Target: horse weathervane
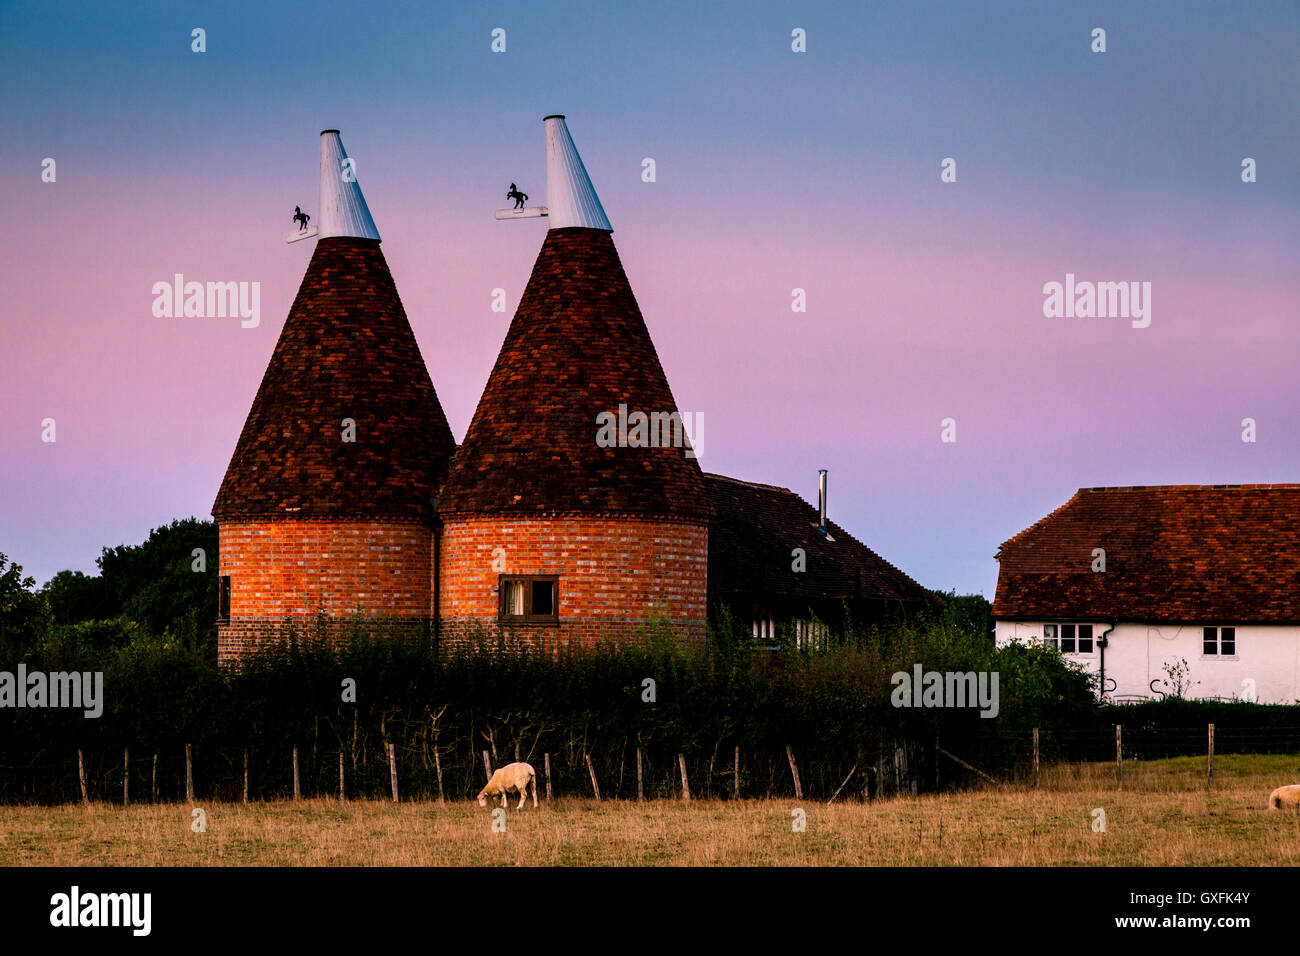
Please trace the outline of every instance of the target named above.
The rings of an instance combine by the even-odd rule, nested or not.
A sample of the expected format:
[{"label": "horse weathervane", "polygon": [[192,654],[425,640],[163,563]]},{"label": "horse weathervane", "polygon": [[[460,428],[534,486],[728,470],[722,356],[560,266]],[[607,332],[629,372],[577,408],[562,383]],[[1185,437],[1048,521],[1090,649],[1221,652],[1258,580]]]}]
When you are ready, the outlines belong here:
[{"label": "horse weathervane", "polygon": [[514,201],[514,206],[509,209],[497,209],[493,217],[499,220],[543,217],[548,215],[548,208],[544,206],[525,207],[529,196],[520,190],[513,181],[506,194],[506,199]]},{"label": "horse weathervane", "polygon": [[301,210],[300,206],[295,206],[295,212],[291,220],[299,225],[297,232],[285,234],[285,241],[290,243],[304,239],[314,237],[318,234],[318,227],[308,227],[311,216]]}]

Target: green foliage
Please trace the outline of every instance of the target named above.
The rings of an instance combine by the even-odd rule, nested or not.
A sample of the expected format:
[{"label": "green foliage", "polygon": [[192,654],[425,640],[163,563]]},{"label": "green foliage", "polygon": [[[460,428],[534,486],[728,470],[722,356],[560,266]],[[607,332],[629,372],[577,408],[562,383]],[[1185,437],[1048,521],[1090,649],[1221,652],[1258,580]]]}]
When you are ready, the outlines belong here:
[{"label": "green foliage", "polygon": [[[97,561],[105,587],[122,615],[139,622],[158,635],[168,630],[195,640],[209,630],[215,636],[218,537],[215,522],[189,518],[152,530],[144,544],[105,549]],[[205,569],[201,572],[194,570],[194,549],[203,549]]]},{"label": "green foliage", "polygon": [[111,618],[120,613],[120,608],[110,595],[101,577],[87,575],[79,571],[64,570],[57,573],[42,589],[51,609],[53,623],[60,626],[84,621]]},{"label": "green foliage", "polygon": [[[546,652],[524,644],[505,645],[481,633],[438,654],[431,639],[413,638],[388,622],[358,619],[353,638],[332,645],[317,626],[280,628],[280,643],[221,670],[208,654],[180,640],[164,647],[136,622],[121,618],[67,626],[25,661],[29,669],[104,670],[107,704],[103,718],[89,721],[62,711],[0,710],[0,765],[24,766],[36,752],[73,753],[78,747],[119,754],[123,746],[177,753],[187,741],[208,754],[221,753],[229,776],[245,746],[266,762],[261,775],[282,785],[289,777],[281,764],[292,744],[301,744],[317,775],[328,774],[323,756],[343,751],[381,792],[386,742],[398,745],[404,766],[416,761],[428,773],[436,749],[453,791],[470,795],[481,785],[481,751],[488,749],[496,766],[520,754],[535,761],[548,752],[570,793],[584,788],[586,755],[591,755],[602,777],[624,779],[629,748],[642,747],[655,767],[669,767],[680,752],[703,774],[737,745],[748,753],[783,754],[789,744],[819,768],[824,758],[869,763],[884,738],[942,739],[964,753],[978,752],[983,741],[1034,726],[1065,723],[1076,710],[1089,707],[1089,680],[1052,651],[1020,646],[998,649],[988,641],[952,627],[900,628],[822,651],[749,649],[741,641],[745,633],[713,623],[716,642],[690,645],[662,622],[649,621],[639,641]],[[925,670],[999,671],[999,717],[983,720],[976,709],[900,709],[891,704],[892,675],[920,663]],[[346,679],[356,681],[356,702],[342,700]]]},{"label": "green foliage", "polygon": [[1198,736],[1195,742],[1198,747],[1203,746],[1203,732],[1209,723],[1215,723],[1219,729],[1230,728],[1237,731],[1266,731],[1271,732],[1292,731],[1296,724],[1296,704],[1261,704],[1242,701],[1194,700],[1171,696],[1161,699],[1129,704],[1107,705],[1095,709],[1081,725],[1111,728],[1117,723],[1137,731],[1156,733],[1163,731],[1192,729]]},{"label": "green foliage", "polygon": [[37,646],[48,630],[50,619],[49,607],[43,596],[34,591],[35,581],[32,577],[23,575],[23,568],[0,552],[0,654],[14,659],[30,652]]},{"label": "green foliage", "polygon": [[957,595],[954,589],[947,592],[931,591],[939,600],[938,619],[946,624],[964,632],[985,637],[991,641],[994,637],[994,621],[991,602],[981,594]]},{"label": "green foliage", "polygon": [[[107,650],[137,637],[133,624],[166,641],[180,641],[215,653],[216,643],[218,533],[214,522],[188,518],[152,530],[144,543],[105,548],[96,562],[101,572],[97,577],[64,570],[55,575],[41,590],[57,632],[50,637],[59,642],[71,640],[87,646],[100,639]],[[195,571],[194,549],[203,549],[203,570]],[[95,622],[114,622],[93,627]]]}]

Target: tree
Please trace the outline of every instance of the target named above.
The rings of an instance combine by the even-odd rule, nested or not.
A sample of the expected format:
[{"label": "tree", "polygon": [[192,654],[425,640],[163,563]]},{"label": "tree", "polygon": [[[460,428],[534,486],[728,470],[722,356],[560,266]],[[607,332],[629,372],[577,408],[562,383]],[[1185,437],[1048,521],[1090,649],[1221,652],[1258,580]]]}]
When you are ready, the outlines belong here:
[{"label": "tree", "polygon": [[[218,533],[214,522],[189,517],[152,530],[147,540],[140,545],[105,548],[97,561],[105,588],[118,613],[144,625],[157,635],[169,630],[175,634],[198,638],[210,631],[214,640],[217,611],[217,565]],[[195,548],[202,552],[201,560],[194,555]]]},{"label": "tree", "polygon": [[144,543],[105,548],[96,562],[101,573],[96,577],[73,571],[60,571],[41,589],[55,623],[62,628],[76,628],[80,640],[92,643],[116,635],[109,643],[117,643],[131,630],[123,625],[106,629],[80,627],[91,622],[110,622],[121,618],[140,625],[156,636],[169,635],[191,643],[215,646],[215,623],[217,612],[217,563],[218,535],[215,523],[187,517],[152,530]]},{"label": "tree", "polygon": [[24,576],[21,566],[8,560],[6,555],[0,552],[0,659],[7,660],[29,656],[46,634],[50,621],[49,607],[43,595],[35,592],[35,578]]},{"label": "tree", "polygon": [[995,626],[991,603],[981,594],[957,595],[954,589],[947,592],[933,591],[942,601],[941,619],[951,624],[957,629],[964,632],[978,635],[993,640]]},{"label": "tree", "polygon": [[120,610],[105,588],[101,577],[87,575],[79,571],[64,570],[59,572],[41,589],[48,601],[54,623],[58,625],[72,624],[90,620],[101,620],[116,617]]}]

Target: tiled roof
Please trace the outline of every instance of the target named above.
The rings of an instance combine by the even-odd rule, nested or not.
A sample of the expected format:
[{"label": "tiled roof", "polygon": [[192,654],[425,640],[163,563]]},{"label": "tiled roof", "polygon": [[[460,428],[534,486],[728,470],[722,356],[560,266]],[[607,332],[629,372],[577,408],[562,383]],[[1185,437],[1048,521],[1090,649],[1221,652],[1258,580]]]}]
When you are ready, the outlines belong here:
[{"label": "tiled roof", "polygon": [[658,515],[703,521],[711,511],[698,463],[685,455],[685,447],[600,447],[597,443],[597,416],[626,404],[629,411],[670,413],[678,409],[609,233],[585,227],[549,230],[516,313],[440,499],[441,514],[505,513],[526,514],[557,513]]},{"label": "tiled roof", "polygon": [[[251,408],[212,510],[218,520],[250,516],[307,517],[381,516],[425,520],[431,516],[430,502],[443,478],[455,443],[377,240],[335,237],[319,240]],[[344,418],[354,419],[356,442],[342,441]]]},{"label": "tiled roof", "polygon": [[[818,531],[818,510],[788,489],[762,484],[746,482],[711,473],[704,476],[716,516],[709,529],[709,559],[708,586],[711,598],[742,594],[814,599],[858,599],[923,603],[931,600],[930,593],[901,571],[889,564],[829,519],[829,540]],[[792,549],[804,548],[807,558],[806,572],[792,571]]]},{"label": "tiled roof", "polygon": [[[1049,618],[1181,622],[1300,622],[1300,484],[1272,485],[1081,488],[1068,503],[1003,544],[998,555],[1000,571],[993,613],[998,618]],[[1097,547],[1105,550],[1105,572],[1092,572],[1093,552]]]}]

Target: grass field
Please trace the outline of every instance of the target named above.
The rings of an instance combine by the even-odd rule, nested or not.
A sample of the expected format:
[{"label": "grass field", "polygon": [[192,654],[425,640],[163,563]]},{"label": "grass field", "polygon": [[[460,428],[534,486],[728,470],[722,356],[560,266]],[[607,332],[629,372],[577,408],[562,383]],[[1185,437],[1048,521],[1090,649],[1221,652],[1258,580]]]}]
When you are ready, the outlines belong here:
[{"label": "grass field", "polygon": [[[1216,759],[1214,788],[1207,793],[1204,758],[1126,764],[1123,791],[1116,791],[1114,765],[1090,764],[1044,768],[1041,788],[987,789],[863,803],[782,800],[609,802],[570,797],[516,813],[511,802],[504,834],[491,830],[491,811],[471,802],[452,803],[310,800],[294,803],[198,804],[207,814],[207,832],[191,832],[191,805],[0,807],[0,865],[418,865],[1028,865],[1139,865],[1166,866],[1300,864],[1300,817],[1265,807],[1271,789],[1300,779],[1296,757],[1221,756]],[[807,832],[792,832],[792,809],[805,810]],[[1092,831],[1094,808],[1106,813],[1106,833]]]}]

